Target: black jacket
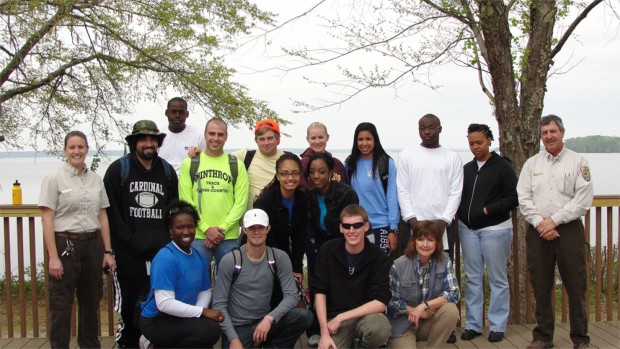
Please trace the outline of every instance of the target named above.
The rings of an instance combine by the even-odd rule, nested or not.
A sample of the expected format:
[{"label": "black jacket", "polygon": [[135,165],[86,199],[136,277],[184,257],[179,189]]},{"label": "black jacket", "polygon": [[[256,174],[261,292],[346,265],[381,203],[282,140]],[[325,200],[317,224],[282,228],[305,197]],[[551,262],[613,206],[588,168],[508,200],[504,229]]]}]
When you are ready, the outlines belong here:
[{"label": "black jacket", "polygon": [[305,249],[306,230],[307,220],[307,203],[305,195],[300,188],[295,191],[295,195],[292,212],[292,216],[289,225],[289,211],[283,204],[279,185],[275,185],[262,193],[253,204],[253,207],[261,209],[265,211],[269,217],[269,221],[271,228],[267,236],[266,245],[277,248],[287,253],[291,260],[293,272],[299,273],[303,273],[303,257]]},{"label": "black jacket", "polygon": [[314,232],[317,250],[325,241],[342,236],[339,229],[340,219],[340,214],[343,208],[350,204],[359,204],[359,199],[357,194],[353,188],[346,184],[332,180],[330,182],[328,191],[325,196],[326,214],[324,222],[327,229],[327,233],[320,231],[320,211],[318,199],[318,194],[316,188],[311,189],[308,196],[308,203],[312,228]]},{"label": "black jacket", "polygon": [[[490,157],[479,170],[476,158],[464,165],[464,181],[461,201],[457,213],[458,218],[471,229],[479,229],[498,224],[510,218],[510,211],[518,205],[518,198],[516,189],[517,177],[510,162],[493,151]],[[483,212],[483,207],[487,207],[488,215]]]},{"label": "black jacket", "polygon": [[366,239],[362,258],[355,267],[354,272],[350,273],[345,247],[345,238],[330,240],[323,245],[318,254],[315,276],[311,280],[311,288],[317,293],[326,294],[327,317],[331,318],[341,313],[358,307],[370,301],[375,300],[387,305],[391,298],[389,283],[389,273],[392,262],[384,251]]}]

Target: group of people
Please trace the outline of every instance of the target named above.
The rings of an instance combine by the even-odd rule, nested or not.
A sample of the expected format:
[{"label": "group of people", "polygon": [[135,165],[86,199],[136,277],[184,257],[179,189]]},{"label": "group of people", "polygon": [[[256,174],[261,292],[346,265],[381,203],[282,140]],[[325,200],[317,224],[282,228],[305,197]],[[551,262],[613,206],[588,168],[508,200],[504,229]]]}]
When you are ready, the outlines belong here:
[{"label": "group of people", "polygon": [[[324,124],[312,122],[307,131],[308,148],[300,156],[278,149],[281,128],[273,119],[260,120],[255,127],[256,150],[242,149],[229,155],[224,150],[228,135],[226,122],[216,118],[207,121],[204,133],[186,124],[189,113],[186,101],[176,96],[167,104],[168,134],[162,133],[152,120],[139,120],[126,138],[130,152],[111,164],[102,180],[84,165],[89,146],[85,134],[75,130],[65,136],[66,165],[43,180],[40,201],[45,242],[49,257],[51,327],[50,342],[53,348],[68,348],[71,310],[74,293],[78,300],[78,344],[82,347],[99,347],[97,309],[102,296],[102,271],[111,271],[115,282],[115,296],[120,312],[116,341],[119,347],[212,347],[219,339],[225,348],[291,348],[305,331],[310,345],[321,348],[376,347],[438,347],[456,340],[454,330],[460,318],[456,305],[462,297],[452,263],[454,235],[459,232],[464,261],[466,320],[461,340],[470,340],[482,334],[484,294],[482,282],[486,267],[491,291],[488,340],[495,343],[503,339],[509,316],[510,293],[506,270],[513,235],[511,212],[518,204],[530,227],[526,235],[529,270],[536,300],[537,325],[529,348],[552,348],[554,321],[550,292],[556,262],[569,293],[572,338],[576,347],[588,346],[585,300],[585,244],[581,220],[592,201],[592,185],[587,160],[563,146],[564,127],[560,118],[552,114],[541,119],[540,129],[545,151],[527,161],[518,179],[510,160],[490,150],[493,134],[487,125],[471,124],[466,133],[473,160],[463,165],[457,153],[440,146],[441,123],[436,115],[426,114],[417,122],[421,144],[401,151],[396,162],[383,149],[376,126],[365,121],[355,128],[351,155],[342,163],[325,150],[330,137]],[[312,304],[309,309],[298,305],[301,296],[296,284],[303,281],[305,255]],[[399,224],[408,228],[399,235]]]}]

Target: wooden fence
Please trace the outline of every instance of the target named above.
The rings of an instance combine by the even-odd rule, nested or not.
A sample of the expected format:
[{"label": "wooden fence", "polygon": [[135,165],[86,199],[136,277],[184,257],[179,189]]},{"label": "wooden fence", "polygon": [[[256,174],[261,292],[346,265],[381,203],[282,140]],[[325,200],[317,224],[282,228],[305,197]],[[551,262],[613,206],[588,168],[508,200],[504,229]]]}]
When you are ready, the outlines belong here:
[{"label": "wooden fence", "polygon": [[[49,309],[47,305],[47,267],[48,259],[44,249],[42,238],[37,238],[37,234],[42,235],[40,224],[40,211],[36,205],[0,205],[0,216],[3,221],[4,249],[4,293],[0,307],[0,338],[29,337],[46,337],[49,317]],[[588,280],[594,280],[588,285],[587,304],[590,304],[590,289],[595,288],[594,321],[606,320],[610,321],[620,319],[620,307],[618,307],[620,295],[620,269],[616,265],[614,270],[614,252],[620,244],[620,237],[613,238],[614,226],[616,232],[620,231],[620,196],[595,196],[590,212],[585,216],[586,238],[593,248],[593,255],[587,266]],[[115,314],[113,308],[113,292],[110,280],[106,280],[103,307],[100,314],[104,314],[108,319],[101,324],[107,324],[107,328],[100,328],[100,334],[112,336],[115,328]],[[515,280],[512,288],[520,289],[526,286],[526,323],[535,322],[531,312],[533,300],[529,280]],[[557,292],[561,292],[561,322],[567,322],[568,316],[567,296],[559,284]],[[37,292],[37,263],[43,259],[44,287],[43,296]],[[526,262],[518,260],[517,245],[513,243],[513,266],[517,271],[519,265]],[[72,322],[72,335],[76,336],[75,315],[75,301]],[[459,252],[457,248],[456,267],[458,275],[461,271]],[[595,241],[589,241],[593,222]],[[515,240],[521,238],[515,228]],[[513,304],[513,309],[518,309],[519,304]],[[13,267],[16,259],[17,269]],[[516,217],[512,222],[516,224]]]}]

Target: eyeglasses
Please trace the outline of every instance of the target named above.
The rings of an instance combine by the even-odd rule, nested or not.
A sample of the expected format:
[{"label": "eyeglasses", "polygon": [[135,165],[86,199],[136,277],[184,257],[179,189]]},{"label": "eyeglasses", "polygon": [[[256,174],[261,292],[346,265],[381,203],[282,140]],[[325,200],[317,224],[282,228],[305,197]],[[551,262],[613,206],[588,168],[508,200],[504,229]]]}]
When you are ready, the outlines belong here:
[{"label": "eyeglasses", "polygon": [[196,211],[192,208],[194,207],[182,206],[184,207],[175,207],[170,209],[169,212],[169,217],[172,217],[172,215],[179,213],[185,212],[193,214]]},{"label": "eyeglasses", "polygon": [[282,171],[278,173],[280,177],[284,178],[288,178],[289,176],[295,178],[299,178],[301,175],[301,173],[297,171],[290,172],[286,171]]},{"label": "eyeglasses", "polygon": [[353,226],[354,229],[359,229],[364,226],[365,222],[358,222],[354,223],[341,223],[342,228],[346,230],[350,230]]}]

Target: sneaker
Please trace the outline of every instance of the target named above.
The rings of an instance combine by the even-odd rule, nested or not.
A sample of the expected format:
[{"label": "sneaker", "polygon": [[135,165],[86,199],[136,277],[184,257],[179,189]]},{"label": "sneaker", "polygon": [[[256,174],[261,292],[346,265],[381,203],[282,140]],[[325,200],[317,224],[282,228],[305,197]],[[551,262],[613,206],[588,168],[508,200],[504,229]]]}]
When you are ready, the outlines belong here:
[{"label": "sneaker", "polygon": [[589,347],[589,343],[575,343],[573,347],[575,349],[588,349]]},{"label": "sneaker", "polygon": [[463,340],[471,340],[478,336],[482,335],[482,333],[478,332],[475,331],[470,329],[467,329],[462,333],[461,338]]},{"label": "sneaker", "polygon": [[446,343],[451,344],[456,343],[457,340],[455,332],[453,331],[450,335],[446,342]]},{"label": "sneaker", "polygon": [[318,346],[318,345],[320,341],[320,335],[314,334],[315,335],[311,335],[309,339],[308,337],[308,345],[315,347]]},{"label": "sneaker", "polygon": [[153,348],[153,346],[147,338],[143,335],[142,335],[139,340],[139,344],[140,349],[149,349]]},{"label": "sneaker", "polygon": [[490,331],[489,334],[488,338],[489,342],[498,342],[502,341],[504,337],[504,333],[502,332],[498,332]]},{"label": "sneaker", "polygon": [[554,347],[554,343],[552,342],[546,342],[538,339],[534,339],[526,348],[527,349],[549,349]]}]

